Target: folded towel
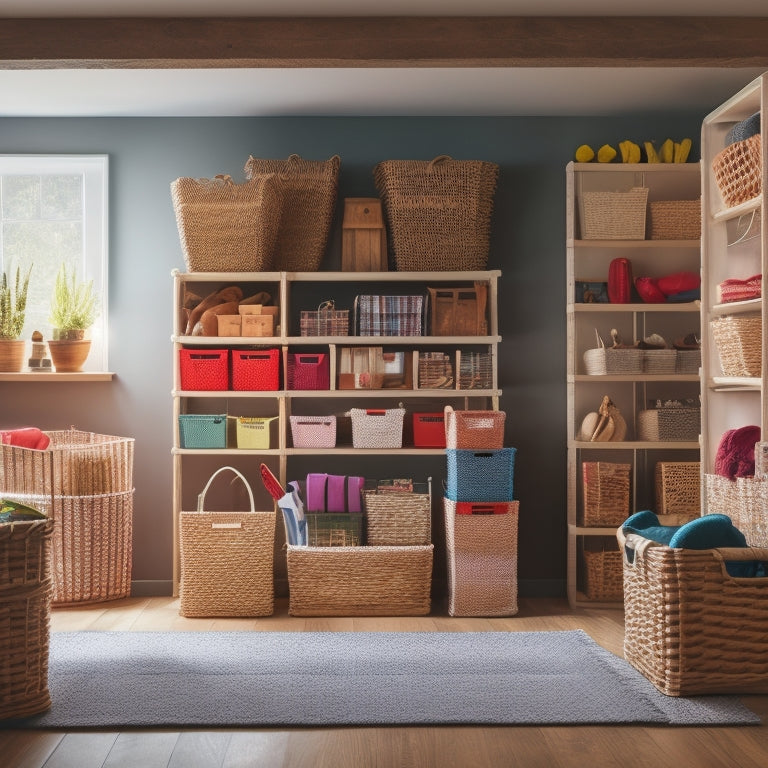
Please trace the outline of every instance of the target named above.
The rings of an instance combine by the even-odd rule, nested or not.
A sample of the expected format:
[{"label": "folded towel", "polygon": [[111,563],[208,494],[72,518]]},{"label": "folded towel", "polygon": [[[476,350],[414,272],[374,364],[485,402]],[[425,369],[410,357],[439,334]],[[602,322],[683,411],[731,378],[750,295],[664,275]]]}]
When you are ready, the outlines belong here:
[{"label": "folded towel", "polygon": [[39,429],[34,427],[25,427],[23,428],[8,430],[0,430],[0,443],[41,450],[47,449],[51,439]]}]

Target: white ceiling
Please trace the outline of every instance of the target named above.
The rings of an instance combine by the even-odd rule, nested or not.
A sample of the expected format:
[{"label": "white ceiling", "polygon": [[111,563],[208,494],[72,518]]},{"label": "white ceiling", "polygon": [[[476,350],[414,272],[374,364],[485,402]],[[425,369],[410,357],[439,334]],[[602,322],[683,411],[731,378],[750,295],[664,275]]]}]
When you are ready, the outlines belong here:
[{"label": "white ceiling", "polygon": [[[156,70],[136,69],[0,70],[0,116],[204,116],[407,115],[530,116],[615,114],[648,111],[699,110],[704,114],[761,73],[761,69],[649,68],[602,68],[596,69],[528,68],[298,69],[232,69]],[[577,13],[571,0],[399,0],[245,0],[128,0],[0,0],[0,24],[2,17],[171,16],[426,16],[625,15],[768,16],[767,0],[677,0],[646,0],[642,4],[617,0],[579,0]]]}]

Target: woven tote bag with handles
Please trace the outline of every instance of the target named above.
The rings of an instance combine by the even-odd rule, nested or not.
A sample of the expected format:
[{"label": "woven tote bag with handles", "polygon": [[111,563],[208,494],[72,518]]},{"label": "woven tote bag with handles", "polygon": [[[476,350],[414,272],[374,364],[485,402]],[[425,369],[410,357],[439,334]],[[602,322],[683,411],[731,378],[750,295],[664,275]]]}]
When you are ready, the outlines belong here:
[{"label": "woven tote bag with handles", "polygon": [[[247,617],[272,615],[274,608],[273,562],[274,557],[275,511],[256,512],[252,490],[244,476],[233,467],[223,466],[213,473],[199,496],[196,512],[180,512],[181,585],[180,596],[180,615],[187,617]],[[205,497],[212,483],[219,474],[226,471],[233,472],[245,485],[250,503],[250,512],[205,511]]]},{"label": "woven tote bag with handles", "polygon": [[247,179],[254,180],[274,174],[280,180],[282,192],[282,206],[279,229],[272,268],[276,270],[301,271],[318,271],[325,253],[336,204],[340,159],[337,154],[326,161],[310,161],[292,153],[287,160],[257,159],[250,155],[244,169]]}]

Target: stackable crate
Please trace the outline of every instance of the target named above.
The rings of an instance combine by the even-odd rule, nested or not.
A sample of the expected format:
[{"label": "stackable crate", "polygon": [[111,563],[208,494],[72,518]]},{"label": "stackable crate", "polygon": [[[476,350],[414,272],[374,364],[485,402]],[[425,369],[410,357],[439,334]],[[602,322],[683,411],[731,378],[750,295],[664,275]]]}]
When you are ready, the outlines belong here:
[{"label": "stackable crate", "polygon": [[287,390],[330,390],[330,362],[328,353],[321,353],[307,352],[305,353],[289,353],[287,363]]},{"label": "stackable crate", "polygon": [[293,448],[332,448],[336,446],[337,417],[333,415],[327,416],[313,416],[291,415],[290,420]]},{"label": "stackable crate", "polygon": [[447,449],[447,476],[446,497],[453,501],[473,501],[478,502],[509,501],[513,499],[514,462],[517,449],[510,447],[493,450]]},{"label": "stackable crate", "polygon": [[432,413],[412,413],[413,441],[415,447],[426,448],[446,448],[445,417],[443,412],[436,412]]},{"label": "stackable crate", "polygon": [[227,414],[179,414],[179,443],[181,448],[190,449],[222,449],[227,447]]},{"label": "stackable crate", "polygon": [[179,352],[180,375],[181,389],[187,391],[198,391],[227,390],[229,383],[229,349],[195,349],[181,348]]}]

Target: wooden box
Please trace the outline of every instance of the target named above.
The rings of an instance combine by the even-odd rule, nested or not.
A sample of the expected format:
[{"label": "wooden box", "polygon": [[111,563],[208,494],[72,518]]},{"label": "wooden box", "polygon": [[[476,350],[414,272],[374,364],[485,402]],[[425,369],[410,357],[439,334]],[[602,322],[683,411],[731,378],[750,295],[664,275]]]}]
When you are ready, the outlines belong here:
[{"label": "wooden box", "polygon": [[242,315],[241,330],[241,335],[245,337],[271,337],[274,332],[274,317],[266,314],[247,314]]},{"label": "wooden box", "polygon": [[346,198],[344,202],[344,211],[342,231],[342,271],[388,271],[387,259],[386,232],[384,225],[381,202],[378,198]]},{"label": "wooden box", "polygon": [[217,315],[218,331],[218,336],[229,337],[241,336],[241,316],[239,315]]},{"label": "wooden box", "polygon": [[428,288],[431,319],[431,336],[474,336],[487,335],[486,307],[488,286],[484,283],[475,283],[474,287],[458,288]]}]

